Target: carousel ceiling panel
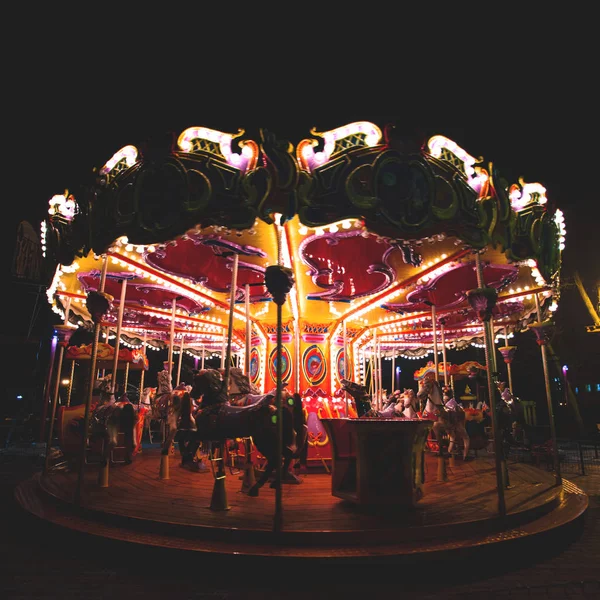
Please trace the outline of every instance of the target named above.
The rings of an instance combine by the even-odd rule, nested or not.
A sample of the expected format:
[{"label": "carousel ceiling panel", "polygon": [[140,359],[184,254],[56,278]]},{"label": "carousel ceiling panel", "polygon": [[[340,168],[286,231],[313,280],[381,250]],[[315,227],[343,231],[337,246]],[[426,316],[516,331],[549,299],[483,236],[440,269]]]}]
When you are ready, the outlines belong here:
[{"label": "carousel ceiling panel", "polygon": [[243,287],[247,284],[251,284],[250,291],[251,302],[264,301],[269,295],[264,285],[255,285],[264,281],[265,266],[249,262],[260,258],[262,263],[267,256],[265,251],[256,246],[237,243],[215,234],[209,235],[194,233],[157,248],[154,252],[144,252],[144,259],[149,266],[168,274],[185,278],[197,285],[199,284],[216,294],[228,294],[231,287],[234,254],[239,254],[236,299],[241,301],[244,296]]},{"label": "carousel ceiling panel", "polygon": [[[185,310],[189,314],[196,314],[204,311],[205,307],[196,300],[162,286],[141,281],[134,275],[129,275],[133,279],[127,283],[125,302],[129,307],[142,307],[172,310],[173,300],[176,300],[176,308]],[[113,305],[119,305],[122,287],[121,280],[127,276],[122,273],[107,273],[104,291],[114,297]],[[85,292],[99,289],[100,274],[96,272],[81,273],[77,276]]]},{"label": "carousel ceiling panel", "polygon": [[[408,311],[429,311],[432,304],[437,308],[446,309],[461,304],[466,298],[466,293],[470,290],[478,287],[477,276],[474,261],[453,268],[432,279],[407,295],[408,303],[399,308]],[[491,264],[483,266],[483,279],[486,285],[501,291],[516,280],[519,270],[517,266]]]}]

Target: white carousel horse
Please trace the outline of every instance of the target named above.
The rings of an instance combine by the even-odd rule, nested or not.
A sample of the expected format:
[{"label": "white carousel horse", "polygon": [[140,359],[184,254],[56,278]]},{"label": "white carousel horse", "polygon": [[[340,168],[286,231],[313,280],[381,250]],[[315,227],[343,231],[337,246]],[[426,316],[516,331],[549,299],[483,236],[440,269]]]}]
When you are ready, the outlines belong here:
[{"label": "white carousel horse", "polygon": [[406,389],[402,395],[402,401],[403,405],[402,416],[406,418],[418,418],[417,410],[417,397],[413,389]]},{"label": "white carousel horse", "polygon": [[463,459],[467,460],[470,444],[470,439],[465,427],[465,412],[453,398],[445,405],[441,385],[433,378],[427,377],[421,382],[417,397],[421,402],[426,402],[423,414],[424,418],[431,418],[435,419],[432,431],[439,445],[442,431],[446,431],[450,441],[447,452],[452,453],[458,436],[463,442]]}]

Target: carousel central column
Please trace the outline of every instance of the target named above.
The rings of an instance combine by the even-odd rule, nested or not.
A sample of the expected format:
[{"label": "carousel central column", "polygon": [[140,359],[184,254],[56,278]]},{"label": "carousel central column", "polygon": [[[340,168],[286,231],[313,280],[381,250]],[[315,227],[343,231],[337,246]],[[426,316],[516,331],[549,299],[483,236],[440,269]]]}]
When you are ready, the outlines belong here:
[{"label": "carousel central column", "polygon": [[555,473],[555,482],[557,486],[562,485],[562,481],[555,425],[551,391],[550,382],[547,359],[546,344],[548,343],[550,334],[553,328],[554,324],[551,320],[542,321],[543,318],[540,304],[538,294],[534,294],[538,321],[529,325],[529,329],[533,330],[536,336],[536,341],[541,350],[543,368],[548,411],[549,422],[551,438],[553,449],[553,458]]},{"label": "carousel central column", "polygon": [[124,310],[127,285],[127,280],[123,278],[122,283],[118,315],[116,336],[112,371],[111,394],[115,394],[117,383],[117,378],[121,332]]},{"label": "carousel central column", "polygon": [[491,324],[492,311],[497,301],[497,293],[495,289],[485,286],[480,255],[476,251],[476,271],[478,288],[467,292],[469,303],[476,312],[478,318],[483,325],[488,388],[494,445],[499,515],[503,518],[506,514],[506,506],[504,493],[505,483],[505,468],[501,435],[498,425],[497,402],[494,382],[492,378],[496,373],[496,368],[494,340]]}]

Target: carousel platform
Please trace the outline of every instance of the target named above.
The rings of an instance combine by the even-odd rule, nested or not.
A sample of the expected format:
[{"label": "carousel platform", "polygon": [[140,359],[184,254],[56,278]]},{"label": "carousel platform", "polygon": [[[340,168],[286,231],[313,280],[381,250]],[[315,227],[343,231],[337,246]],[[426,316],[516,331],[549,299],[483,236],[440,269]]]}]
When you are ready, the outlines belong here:
[{"label": "carousel platform", "polygon": [[20,484],[15,491],[16,499],[25,510],[56,525],[123,542],[217,555],[346,561],[389,558],[411,560],[437,558],[517,543],[574,525],[587,510],[589,497],[568,479],[556,487],[553,474],[523,463],[509,464],[510,488],[505,491],[507,515],[499,519],[494,457],[479,457],[466,462],[456,458],[455,465],[447,468],[448,481],[437,482],[437,457],[426,453],[424,495],[415,508],[388,508],[366,509],[331,495],[331,475],[325,472],[309,472],[301,475],[302,484],[282,486],[283,530],[274,533],[275,490],[265,485],[257,498],[241,493],[240,475],[226,472],[227,510],[210,510],[214,481],[212,472],[198,473],[179,467],[178,456],[170,456],[170,480],[159,479],[160,451],[151,449],[137,456],[132,465],[111,465],[109,488],[99,487],[97,466],[88,465],[79,506],[73,504],[77,473],[64,470],[40,474]]}]

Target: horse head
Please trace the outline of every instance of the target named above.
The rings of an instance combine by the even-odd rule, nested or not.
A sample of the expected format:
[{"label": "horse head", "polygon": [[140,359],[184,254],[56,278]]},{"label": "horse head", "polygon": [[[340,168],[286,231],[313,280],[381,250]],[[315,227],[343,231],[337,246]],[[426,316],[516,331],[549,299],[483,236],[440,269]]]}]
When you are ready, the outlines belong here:
[{"label": "horse head", "polygon": [[250,382],[249,376],[245,374],[241,368],[231,367],[229,374],[229,394],[240,394],[244,395],[249,394],[260,394],[260,390],[255,385]]},{"label": "horse head", "polygon": [[227,402],[228,398],[227,392],[224,388],[224,381],[220,372],[215,369],[206,369],[198,372],[194,378],[194,384],[192,392],[192,396],[196,398],[202,397],[203,406]]},{"label": "horse head", "polygon": [[368,415],[371,410],[371,396],[368,394],[365,386],[346,379],[341,379],[341,385],[342,389],[350,394],[355,399],[357,413],[359,417]]}]

